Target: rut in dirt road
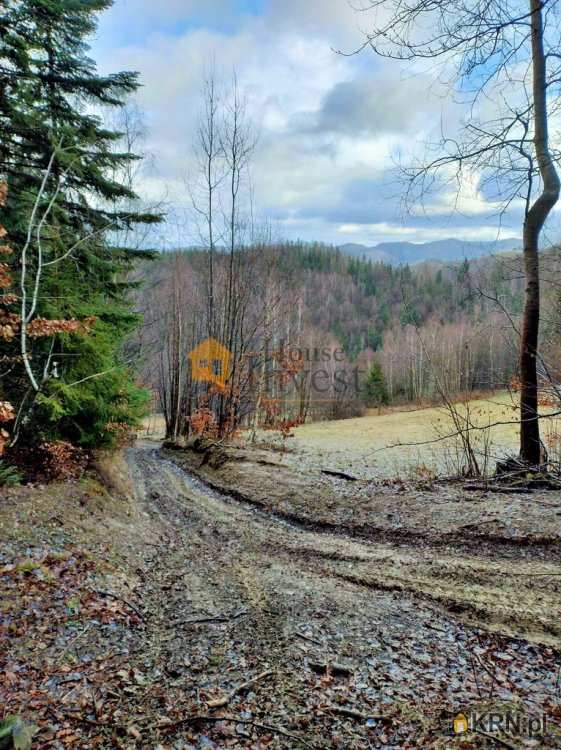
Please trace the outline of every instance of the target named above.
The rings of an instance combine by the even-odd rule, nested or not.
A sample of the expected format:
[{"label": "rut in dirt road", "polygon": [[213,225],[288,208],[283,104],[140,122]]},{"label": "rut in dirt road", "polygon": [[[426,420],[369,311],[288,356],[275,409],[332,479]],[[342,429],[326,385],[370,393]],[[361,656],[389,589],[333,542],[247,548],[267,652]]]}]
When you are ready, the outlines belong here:
[{"label": "rut in dirt road", "polygon": [[[505,703],[519,701],[532,713],[547,711],[556,700],[556,668],[554,650],[467,626],[420,597],[368,587],[365,572],[411,555],[407,549],[302,530],[212,490],[149,447],[129,450],[129,462],[139,504],[160,530],[161,543],[146,569],[140,592],[145,610],[152,614],[144,641],[144,661],[190,702],[190,712],[206,716],[204,722],[172,725],[165,737],[176,737],[177,747],[205,748],[252,747],[298,748],[304,741],[317,748],[451,747],[451,718],[458,710],[493,697]],[[544,746],[558,746],[546,739]]]}]

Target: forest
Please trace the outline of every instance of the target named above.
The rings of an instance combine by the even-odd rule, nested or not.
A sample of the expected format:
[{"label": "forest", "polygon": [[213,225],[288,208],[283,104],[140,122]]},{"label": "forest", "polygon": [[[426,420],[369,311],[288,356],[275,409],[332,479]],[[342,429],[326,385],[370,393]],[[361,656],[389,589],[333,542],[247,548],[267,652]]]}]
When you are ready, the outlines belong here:
[{"label": "forest", "polygon": [[[508,255],[454,264],[431,263],[398,267],[352,258],[333,247],[282,242],[239,250],[239,282],[245,302],[240,339],[244,341],[239,374],[239,403],[235,426],[248,426],[254,418],[261,424],[358,416],[367,406],[435,402],[442,398],[441,387],[450,396],[508,388],[516,375],[517,361],[516,334],[509,316],[519,315],[523,300],[523,280],[519,257]],[[205,302],[205,253],[193,250],[166,254],[142,270],[150,282],[142,284],[138,299],[143,308],[146,331],[139,340],[145,361],[143,377],[154,393],[155,409],[164,412],[169,438],[191,433],[192,420],[201,397],[200,385],[189,378],[188,355],[205,335],[201,323]],[[313,372],[324,371],[326,363],[318,353],[324,349],[333,355],[340,350],[339,370],[349,373],[347,388],[330,378],[324,389],[313,388]],[[552,347],[558,339],[555,323],[557,288],[550,285],[544,306],[544,335]],[[228,256],[221,251],[215,258],[215,282],[228,275]],[[292,377],[283,368],[282,351],[295,353]],[[553,274],[558,260],[555,250],[544,257],[544,264]],[[260,385],[267,393],[267,403],[255,417]],[[379,389],[368,388],[368,380],[378,373]],[[264,361],[269,370],[259,378]]]},{"label": "forest", "polygon": [[561,306],[560,182],[561,0],[204,0],[5,0],[0,3],[0,750],[477,750],[561,747]]}]

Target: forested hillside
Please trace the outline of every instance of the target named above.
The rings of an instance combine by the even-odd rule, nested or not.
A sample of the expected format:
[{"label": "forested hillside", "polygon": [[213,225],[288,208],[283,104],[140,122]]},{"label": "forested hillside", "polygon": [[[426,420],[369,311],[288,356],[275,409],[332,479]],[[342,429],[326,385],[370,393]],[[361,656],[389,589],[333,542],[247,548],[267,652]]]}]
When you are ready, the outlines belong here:
[{"label": "forested hillside", "polygon": [[[452,264],[431,263],[398,267],[351,257],[336,249],[319,244],[285,243],[255,246],[236,253],[244,325],[243,342],[245,356],[261,361],[265,349],[271,352],[297,350],[306,362],[300,362],[288,385],[275,393],[275,407],[286,419],[331,417],[357,414],[365,404],[432,399],[476,389],[493,389],[507,386],[516,372],[517,342],[516,323],[521,312],[523,285],[519,256],[507,255]],[[184,409],[188,417],[197,400],[197,385],[190,383],[189,353],[206,335],[200,321],[205,304],[207,254],[194,250],[162,254],[157,262],[143,269],[144,285],[137,299],[146,319],[140,339],[146,382],[152,387],[164,412]],[[342,351],[339,366],[347,370],[349,387],[339,392],[332,381],[319,395],[312,383],[314,372],[321,371],[339,347]],[[551,347],[556,339],[556,285],[546,286],[544,337]],[[253,414],[258,387],[254,369],[253,381],[248,374],[243,383],[242,413]],[[229,258],[219,251],[215,258],[216,283],[227,277]],[[366,385],[373,368],[381,368],[383,389],[376,394]],[[545,276],[554,277],[559,257],[553,251],[544,256]],[[182,396],[183,408],[174,401],[173,393],[183,378],[187,384]],[[281,368],[278,362],[265,379],[272,383]],[[327,347],[330,357],[319,354]]]},{"label": "forested hillside", "polygon": [[466,258],[471,260],[476,258],[521,248],[521,239],[507,239],[485,242],[467,241],[454,238],[448,239],[422,243],[404,242],[383,242],[373,246],[369,246],[353,243],[347,243],[339,247],[347,254],[373,261],[383,261],[396,265],[408,263],[416,263],[428,260],[439,260],[444,262],[461,261]]}]

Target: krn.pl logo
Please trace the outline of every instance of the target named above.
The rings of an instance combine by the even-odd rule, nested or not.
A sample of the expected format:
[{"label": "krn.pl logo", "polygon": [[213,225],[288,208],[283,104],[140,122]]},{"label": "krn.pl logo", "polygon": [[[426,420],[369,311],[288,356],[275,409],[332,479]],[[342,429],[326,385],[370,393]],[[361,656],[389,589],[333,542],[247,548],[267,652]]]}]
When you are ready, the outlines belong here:
[{"label": "krn.pl logo", "polygon": [[469,727],[467,717],[463,713],[459,713],[454,719],[453,724],[453,729],[456,734],[461,734],[467,732]]}]

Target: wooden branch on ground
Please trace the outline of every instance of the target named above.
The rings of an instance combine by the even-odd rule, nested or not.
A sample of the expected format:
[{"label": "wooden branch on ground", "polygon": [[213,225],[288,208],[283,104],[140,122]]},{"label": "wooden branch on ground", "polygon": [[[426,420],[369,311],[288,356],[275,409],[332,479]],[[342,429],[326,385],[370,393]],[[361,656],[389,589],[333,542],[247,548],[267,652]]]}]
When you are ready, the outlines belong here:
[{"label": "wooden branch on ground", "polygon": [[322,474],[339,478],[349,481],[358,481],[357,477],[355,477],[344,472],[340,471],[326,469],[322,469],[321,472]]},{"label": "wooden branch on ground", "polygon": [[263,672],[241,684],[232,690],[227,694],[218,698],[209,700],[207,702],[208,707],[213,709],[225,706],[238,694],[242,692],[259,681],[273,674],[273,670],[270,669]]},{"label": "wooden branch on ground", "polygon": [[331,706],[331,705],[323,709],[331,713],[340,715],[349,718],[355,719],[359,721],[367,721],[368,719],[381,720],[387,718],[386,716],[382,715],[366,713],[350,708],[339,706]]},{"label": "wooden branch on ground", "polygon": [[209,623],[226,623],[246,615],[248,611],[244,609],[229,615],[220,614],[198,618],[194,618],[176,621],[171,625],[175,626],[179,626]]},{"label": "wooden branch on ground", "polygon": [[321,641],[306,634],[300,631],[296,631],[295,636],[300,638],[304,640],[315,644],[316,645],[321,646],[322,642]]},{"label": "wooden branch on ground", "polygon": [[170,724],[163,724],[155,725],[155,728],[168,732],[178,729],[182,725],[200,722],[209,723],[217,723],[224,722],[244,725],[283,736],[301,744],[311,750],[316,750],[315,746],[300,737],[280,727],[262,723],[255,721],[229,716],[224,717],[203,715],[193,715],[174,722]]},{"label": "wooden branch on ground", "polygon": [[468,484],[470,485],[464,485],[462,489],[466,491],[477,491],[488,492],[498,494],[531,494],[532,490],[529,486],[519,486],[519,485],[510,487],[508,486],[478,485]]},{"label": "wooden branch on ground", "polygon": [[146,615],[134,605],[127,600],[118,595],[108,591],[95,589],[94,592],[102,596],[113,599],[119,601],[123,603],[128,607],[145,623],[147,622]]},{"label": "wooden branch on ground", "polygon": [[487,674],[491,679],[491,687],[490,691],[489,698],[492,699],[494,691],[495,685],[498,681],[495,675],[485,664],[480,658],[477,654],[473,653],[473,657],[478,664]]},{"label": "wooden branch on ground", "polygon": [[494,735],[481,730],[476,730],[476,734],[478,734],[486,738],[494,741],[498,744],[511,750],[516,750],[516,745],[513,744],[505,740]]}]

